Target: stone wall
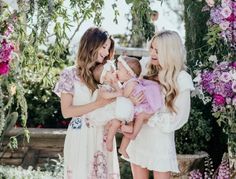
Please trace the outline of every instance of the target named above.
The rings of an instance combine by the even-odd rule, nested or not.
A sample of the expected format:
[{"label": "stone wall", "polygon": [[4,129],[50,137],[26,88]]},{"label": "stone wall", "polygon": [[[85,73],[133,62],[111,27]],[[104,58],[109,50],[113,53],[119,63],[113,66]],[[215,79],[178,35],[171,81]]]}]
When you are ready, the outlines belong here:
[{"label": "stone wall", "polygon": [[33,128],[29,128],[30,134],[30,142],[28,143],[24,140],[23,142],[20,138],[18,149],[15,151],[11,151],[10,149],[4,150],[5,147],[9,138],[8,136],[13,136],[23,132],[21,128],[14,128],[16,129],[12,129],[8,135],[5,140],[2,148],[0,152],[0,164],[3,165],[10,165],[21,166],[24,168],[28,168],[28,166],[38,167],[39,166],[41,167],[46,163],[48,159],[58,159],[58,154],[63,155],[63,148],[66,131],[66,129],[53,129]]}]

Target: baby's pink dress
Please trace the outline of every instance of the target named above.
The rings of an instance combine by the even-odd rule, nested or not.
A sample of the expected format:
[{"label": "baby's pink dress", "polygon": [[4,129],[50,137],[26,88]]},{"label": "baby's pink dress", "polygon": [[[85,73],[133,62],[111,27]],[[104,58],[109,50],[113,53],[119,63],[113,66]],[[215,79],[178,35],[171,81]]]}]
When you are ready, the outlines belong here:
[{"label": "baby's pink dress", "polygon": [[162,107],[163,103],[163,98],[162,100],[160,85],[156,82],[149,80],[134,78],[132,78],[123,84],[123,88],[124,87],[129,83],[133,81],[135,81],[139,84],[137,84],[132,92],[132,95],[136,96],[137,95],[141,92],[143,92],[145,99],[142,103],[139,104],[134,106],[134,114],[136,115],[142,112],[149,113],[149,114],[154,113],[159,109]]}]

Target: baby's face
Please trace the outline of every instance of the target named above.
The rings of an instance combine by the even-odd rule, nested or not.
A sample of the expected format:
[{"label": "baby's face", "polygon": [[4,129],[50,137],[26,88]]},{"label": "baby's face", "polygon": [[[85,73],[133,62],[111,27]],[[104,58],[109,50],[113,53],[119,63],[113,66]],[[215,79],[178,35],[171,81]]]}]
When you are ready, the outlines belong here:
[{"label": "baby's face", "polygon": [[106,84],[111,84],[116,81],[117,81],[117,78],[116,73],[113,69],[113,71],[108,71],[104,77],[104,82],[108,83]]},{"label": "baby's face", "polygon": [[118,62],[117,67],[118,67],[117,72],[117,76],[119,81],[124,82],[130,79],[130,77],[131,77],[126,69],[122,64],[121,62]]}]

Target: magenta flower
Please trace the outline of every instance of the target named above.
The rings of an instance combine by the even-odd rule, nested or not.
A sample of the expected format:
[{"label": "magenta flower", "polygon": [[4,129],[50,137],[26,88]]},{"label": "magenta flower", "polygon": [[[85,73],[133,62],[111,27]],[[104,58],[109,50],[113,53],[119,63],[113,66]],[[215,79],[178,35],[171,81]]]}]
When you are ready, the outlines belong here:
[{"label": "magenta flower", "polygon": [[213,102],[217,105],[221,106],[225,104],[225,99],[222,95],[218,94],[215,94],[213,98]]},{"label": "magenta flower", "polygon": [[0,62],[9,62],[11,58],[11,55],[14,50],[14,45],[12,43],[8,43],[6,39],[3,39],[0,46]]},{"label": "magenta flower", "polygon": [[9,64],[4,62],[0,63],[0,75],[4,75],[8,73],[9,71]]}]

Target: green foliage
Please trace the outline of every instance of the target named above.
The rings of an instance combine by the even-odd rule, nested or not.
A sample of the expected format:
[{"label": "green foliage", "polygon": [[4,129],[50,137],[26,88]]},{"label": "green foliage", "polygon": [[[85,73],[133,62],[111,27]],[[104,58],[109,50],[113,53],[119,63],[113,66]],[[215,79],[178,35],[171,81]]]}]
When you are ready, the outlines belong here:
[{"label": "green foliage", "polygon": [[185,42],[185,44],[187,52],[187,63],[191,70],[192,71],[198,68],[198,66],[197,62],[202,62],[206,61],[204,53],[209,47],[204,40],[203,40],[207,32],[207,27],[206,23],[209,17],[209,14],[205,13],[202,12],[202,9],[205,4],[205,2],[204,1],[200,1],[184,0],[185,11],[184,11],[186,35]]},{"label": "green foliage", "polygon": [[131,11],[132,21],[132,25],[131,29],[129,29],[131,32],[130,43],[131,47],[142,47],[145,42],[153,36],[155,32],[155,28],[153,24],[152,24],[150,20],[152,9],[151,11],[150,5],[150,1],[148,0],[141,1],[139,0],[126,0],[127,5],[128,4],[132,4]]},{"label": "green foliage", "polygon": [[[16,53],[12,53],[10,64],[10,72],[6,75],[0,75],[0,82],[1,80],[0,87],[0,143],[2,143],[4,135],[14,126],[17,118],[18,118],[21,123],[24,130],[27,130],[26,126],[27,112],[27,105],[26,100],[24,95],[25,91],[22,85],[22,80],[20,77],[22,74],[22,70],[19,68],[20,64],[20,59]],[[14,12],[11,14],[7,5],[1,2],[0,31],[0,40],[5,39],[12,43],[16,41],[17,31],[12,31],[8,37],[4,36],[4,34],[11,24],[15,29],[17,23],[12,20],[18,18],[18,14]],[[12,136],[8,145],[12,148],[17,148],[17,142],[15,142],[16,136]],[[27,134],[25,138],[28,138]]]},{"label": "green foliage", "polygon": [[210,141],[211,137],[212,128],[210,125],[210,119],[204,119],[203,117],[203,113],[198,109],[194,109],[194,107],[191,111],[189,119],[187,124],[184,125],[181,129],[176,132],[176,145],[177,153],[182,154],[193,154],[200,151],[205,151],[207,150],[208,142]]}]

